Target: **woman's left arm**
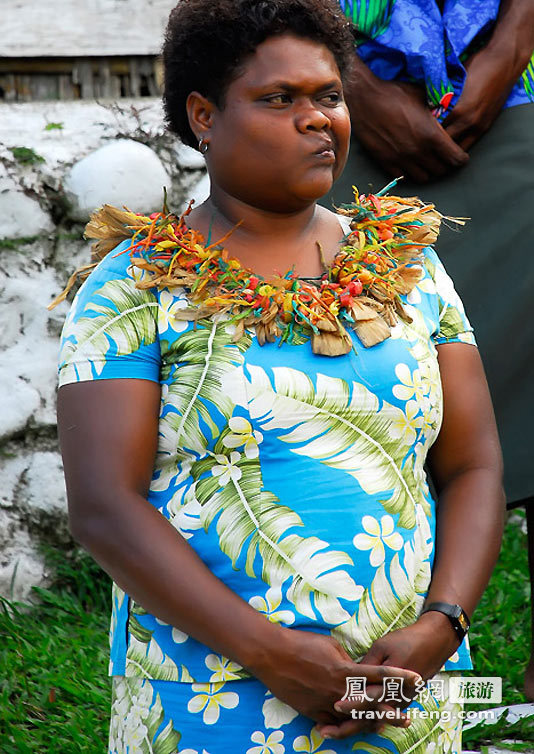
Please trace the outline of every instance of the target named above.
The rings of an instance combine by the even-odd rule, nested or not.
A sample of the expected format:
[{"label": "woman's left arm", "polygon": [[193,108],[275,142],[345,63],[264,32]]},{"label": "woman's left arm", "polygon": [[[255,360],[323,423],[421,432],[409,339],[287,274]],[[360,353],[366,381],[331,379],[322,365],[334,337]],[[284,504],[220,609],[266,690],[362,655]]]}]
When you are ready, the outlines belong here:
[{"label": "woman's left arm", "polygon": [[[443,422],[439,436],[429,454],[429,464],[438,494],[435,559],[426,604],[440,601],[461,605],[470,618],[488,582],[499,553],[504,522],[505,498],[502,483],[502,458],[492,405],[482,363],[476,347],[462,343],[449,343],[437,347],[443,391]],[[368,664],[386,664],[417,671],[425,680],[433,676],[458,647],[459,642],[453,627],[448,618],[440,612],[431,611],[420,616],[413,625],[390,632],[375,642],[361,661]],[[322,726],[321,731],[336,737],[351,735],[351,721],[346,721],[337,726]],[[351,702],[342,701],[339,708],[349,713]]]}]

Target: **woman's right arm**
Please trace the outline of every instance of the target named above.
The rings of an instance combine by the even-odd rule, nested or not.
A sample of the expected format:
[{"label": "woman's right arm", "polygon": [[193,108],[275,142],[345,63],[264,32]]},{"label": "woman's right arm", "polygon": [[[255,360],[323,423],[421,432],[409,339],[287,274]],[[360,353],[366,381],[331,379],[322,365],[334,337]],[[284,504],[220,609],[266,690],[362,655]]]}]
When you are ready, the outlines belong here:
[{"label": "woman's right arm", "polygon": [[66,478],[71,532],[120,587],[149,612],[189,634],[215,651],[237,662],[259,679],[280,699],[307,716],[318,721],[333,721],[342,717],[333,711],[333,703],[345,693],[347,676],[368,676],[368,684],[381,684],[386,675],[404,675],[408,685],[414,685],[416,673],[379,666],[365,666],[355,663],[332,637],[285,628],[267,620],[212,573],[176,529],[146,500],[157,448],[160,387],[155,382],[139,379],[103,379],[61,386],[58,396],[58,426]]}]

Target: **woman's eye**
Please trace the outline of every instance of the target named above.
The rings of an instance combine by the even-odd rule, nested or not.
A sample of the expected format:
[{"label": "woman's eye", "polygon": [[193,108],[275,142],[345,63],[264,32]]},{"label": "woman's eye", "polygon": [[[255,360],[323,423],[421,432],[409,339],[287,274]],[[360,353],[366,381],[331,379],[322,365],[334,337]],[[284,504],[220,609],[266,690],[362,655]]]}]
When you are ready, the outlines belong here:
[{"label": "woman's eye", "polygon": [[340,92],[329,92],[322,97],[322,100],[327,102],[329,104],[333,105],[337,104],[341,102],[343,98]]},{"label": "woman's eye", "polygon": [[268,103],[275,104],[285,104],[290,102],[290,96],[287,94],[277,94],[275,95],[271,95],[265,98]]}]

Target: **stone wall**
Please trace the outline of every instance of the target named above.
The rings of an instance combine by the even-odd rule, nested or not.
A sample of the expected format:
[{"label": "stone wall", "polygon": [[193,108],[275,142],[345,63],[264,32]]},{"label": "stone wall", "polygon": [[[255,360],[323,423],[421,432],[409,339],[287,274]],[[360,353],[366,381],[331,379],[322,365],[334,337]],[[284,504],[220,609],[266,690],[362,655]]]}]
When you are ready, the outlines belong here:
[{"label": "stone wall", "polygon": [[46,573],[40,543],[63,547],[72,545],[67,524],[65,491],[57,439],[55,413],[56,375],[59,336],[69,304],[65,302],[50,312],[46,308],[64,286],[73,269],[90,261],[90,246],[81,236],[90,211],[105,202],[128,206],[131,210],[147,212],[162,208],[163,186],[167,186],[169,206],[178,212],[189,198],[203,199],[208,192],[203,159],[196,151],[184,146],[164,131],[159,101],[145,99],[103,103],[83,102],[0,105],[0,554],[0,595],[23,601],[31,595],[31,585],[45,585],[51,575]]}]

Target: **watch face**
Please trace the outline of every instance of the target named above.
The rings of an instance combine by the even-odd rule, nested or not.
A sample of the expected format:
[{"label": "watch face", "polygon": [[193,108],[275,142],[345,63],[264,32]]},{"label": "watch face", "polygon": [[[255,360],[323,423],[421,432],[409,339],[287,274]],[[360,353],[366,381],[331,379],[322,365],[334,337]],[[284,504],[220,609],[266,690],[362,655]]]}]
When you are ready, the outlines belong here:
[{"label": "watch face", "polygon": [[469,625],[462,611],[458,617],[458,621],[460,625],[464,631],[468,631]]},{"label": "watch face", "polygon": [[460,619],[462,615],[462,609],[460,606],[456,604],[457,605],[452,605],[451,608],[450,615],[455,618]]}]

